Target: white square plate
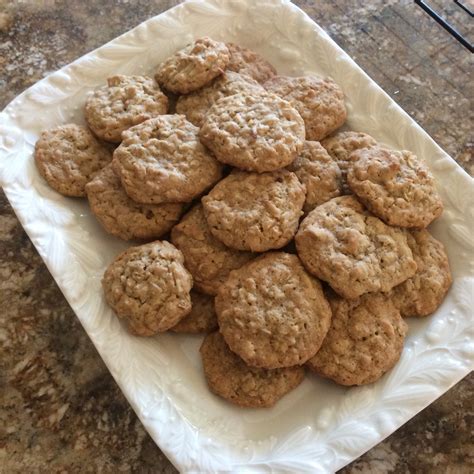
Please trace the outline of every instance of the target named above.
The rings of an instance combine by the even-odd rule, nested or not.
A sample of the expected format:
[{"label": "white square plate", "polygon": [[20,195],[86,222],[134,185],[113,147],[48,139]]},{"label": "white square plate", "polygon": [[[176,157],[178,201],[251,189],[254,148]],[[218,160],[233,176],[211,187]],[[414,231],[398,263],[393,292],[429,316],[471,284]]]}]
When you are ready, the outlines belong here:
[{"label": "white square plate", "polygon": [[[299,9],[286,0],[193,0],[151,19],[39,82],[12,101],[0,115],[0,182],[20,221],[114,377],[149,433],[173,463],[182,471],[208,471],[259,472],[263,471],[322,472],[334,471],[354,459],[387,436],[467,374],[473,361],[472,320],[474,269],[473,261],[474,181],[329,38],[326,33]],[[151,73],[158,63],[191,40],[202,35],[233,41],[260,51],[283,74],[300,75],[313,72],[331,76],[342,86],[347,98],[350,128],[363,131],[394,148],[411,150],[426,160],[437,178],[446,212],[430,229],[447,247],[455,281],[444,303],[433,317],[410,321],[410,331],[401,360],[393,370],[374,385],[349,390],[312,376],[271,410],[238,409],[209,393],[202,375],[198,350],[202,338],[164,334],[150,339],[129,336],[104,302],[100,285],[101,276],[108,263],[126,244],[106,234],[96,222],[84,200],[65,198],[50,190],[37,173],[33,159],[33,147],[41,130],[71,121],[83,123],[82,110],[87,92],[104,83],[106,77],[115,73]]]}]

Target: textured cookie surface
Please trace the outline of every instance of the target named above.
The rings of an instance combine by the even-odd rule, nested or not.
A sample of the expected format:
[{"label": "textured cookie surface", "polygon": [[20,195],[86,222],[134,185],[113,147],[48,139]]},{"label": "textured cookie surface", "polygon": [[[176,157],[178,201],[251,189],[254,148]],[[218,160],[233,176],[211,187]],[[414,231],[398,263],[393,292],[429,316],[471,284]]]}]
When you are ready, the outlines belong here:
[{"label": "textured cookie surface", "polygon": [[303,76],[299,77],[275,76],[267,81],[264,86],[269,91],[275,93],[289,102],[297,109],[304,121],[306,129],[306,140],[321,140],[345,123],[347,113],[344,102],[344,94],[338,85],[330,78],[324,78],[317,76]]},{"label": "textured cookie surface", "polygon": [[408,151],[396,151],[378,147],[373,147],[368,149],[355,150],[350,156],[351,161],[347,177],[348,183],[350,188],[366,206],[369,210],[389,224],[394,226],[414,228],[424,228],[442,214],[443,206],[441,199],[436,190],[434,179],[424,162]]},{"label": "textured cookie surface", "polygon": [[183,209],[183,204],[175,203],[153,204],[139,204],[132,200],[126,193],[122,186],[119,178],[114,172],[111,165],[106,165],[86,186],[86,191],[91,210],[107,232],[124,240],[137,239],[155,239],[168,232],[179,219]]},{"label": "textured cookie surface", "polygon": [[225,43],[230,53],[230,60],[227,66],[227,70],[233,71],[248,75],[260,83],[263,83],[276,74],[275,68],[259,54],[247,48],[242,47],[234,43]]},{"label": "textured cookie surface", "polygon": [[155,76],[156,80],[168,90],[177,94],[186,94],[202,87],[211,82],[214,78],[223,73],[229,61],[230,57],[228,50],[224,43],[218,42],[206,37],[204,37],[187,46],[170,57],[160,64]]},{"label": "textured cookie surface", "polygon": [[190,313],[181,320],[179,321],[177,325],[171,328],[172,332],[183,333],[208,333],[214,331],[218,328],[217,319],[214,306],[214,298],[197,292],[192,289],[191,294],[192,309]]},{"label": "textured cookie surface", "polygon": [[108,164],[112,159],[112,154],[108,147],[100,143],[86,127],[73,124],[68,124],[49,130],[43,131],[35,147],[35,162],[39,172],[51,187],[63,195],[79,197],[85,196],[85,186],[99,170]]},{"label": "textured cookie surface", "polygon": [[254,257],[252,253],[235,250],[227,247],[214,237],[211,233],[204,215],[202,205],[198,204],[186,214],[176,226],[172,229],[171,236],[172,243],[183,253],[186,267],[193,277],[194,285],[198,290],[211,295],[215,295],[219,287],[227,278],[231,270],[237,269]]},{"label": "textured cookie surface", "polygon": [[180,114],[184,114],[190,122],[199,127],[203,124],[205,116],[210,108],[218,99],[240,93],[252,92],[257,94],[265,90],[260,84],[250,77],[236,72],[227,71],[218,77],[209,85],[189,94],[180,96],[177,101],[176,112]]},{"label": "textured cookie surface", "polygon": [[443,244],[430,235],[428,231],[424,230],[410,232],[407,239],[418,267],[416,274],[393,289],[391,295],[395,306],[400,309],[402,316],[426,316],[434,312],[442,302],[452,282],[448,258],[444,248]]},{"label": "textured cookie surface", "polygon": [[345,298],[355,298],[367,292],[387,291],[415,274],[417,267],[407,242],[406,231],[388,226],[379,219],[373,216],[353,196],[341,196],[333,199],[315,208],[302,222],[295,238],[298,254],[308,270],[321,279],[328,282],[335,291]]},{"label": "textured cookie surface", "polygon": [[388,296],[380,293],[366,294],[360,298],[352,300],[346,300],[338,298],[331,298],[330,302],[333,316],[330,329],[318,353],[307,362],[308,367],[320,375],[329,378],[342,385],[360,385],[374,382],[395,365],[401,355],[404,339],[408,329],[406,324]]},{"label": "textured cookie surface", "polygon": [[231,272],[226,282],[219,288],[215,303],[220,330],[231,350],[240,356],[248,365],[272,369],[303,364],[318,351],[329,328],[331,317],[331,311],[322,291],[320,283],[306,271],[297,256],[281,252],[270,252]]},{"label": "textured cookie surface", "polygon": [[270,370],[259,368],[248,367],[240,358],[229,349],[220,333],[216,332],[206,336],[200,349],[204,372],[210,390],[219,396],[237,405],[244,407],[271,407],[286,394],[298,386],[304,380],[304,368],[300,366]]},{"label": "textured cookie surface", "polygon": [[116,75],[107,79],[107,85],[96,90],[86,101],[85,112],[85,117],[89,126],[98,137],[111,142],[121,142],[121,132],[157,115],[166,114],[168,107],[168,100],[161,90],[158,84],[151,78],[143,76],[132,76]]},{"label": "textured cookie surface", "polygon": [[229,247],[241,250],[260,252],[283,247],[292,239],[297,229],[305,199],[305,188],[299,181],[295,174],[286,170],[280,170],[272,173],[249,173],[241,171],[235,171],[218,183],[207,196],[202,198],[205,216],[211,232],[215,237]]},{"label": "textured cookie surface", "polygon": [[303,210],[306,214],[320,204],[340,195],[341,175],[339,168],[335,161],[331,158],[319,142],[313,141],[306,141],[302,150],[294,162],[286,168],[295,173],[301,182],[305,185],[307,193]]},{"label": "textured cookie surface", "polygon": [[271,171],[287,166],[294,160],[302,148],[305,135],[304,122],[296,110],[286,101],[273,94],[265,93],[254,94],[244,93],[221,98],[209,109],[199,134],[201,140],[208,148],[212,150],[218,160],[241,169],[260,172]]},{"label": "textured cookie surface", "polygon": [[351,153],[356,150],[371,147],[377,145],[376,140],[369,135],[361,132],[349,131],[342,131],[344,132],[339,132],[321,141],[322,146],[326,149],[329,154],[336,162],[341,170],[342,190],[343,194],[352,194],[347,183],[347,173],[350,161],[349,158]]},{"label": "textured cookie surface", "polygon": [[115,150],[113,164],[115,172],[120,176],[123,187],[129,196],[134,200],[142,203],[187,202],[201,194],[221,177],[222,166],[203,146],[199,141],[197,136],[198,128],[193,125],[182,115],[164,115],[147,121],[124,132],[122,144]]},{"label": "textured cookie surface", "polygon": [[191,311],[190,291],[192,286],[192,277],[184,267],[182,253],[171,244],[165,241],[156,241],[142,246],[129,248],[118,256],[110,265],[105,272],[102,282],[106,300],[118,316],[124,319],[132,333],[143,336],[148,336],[168,330],[175,325]]}]

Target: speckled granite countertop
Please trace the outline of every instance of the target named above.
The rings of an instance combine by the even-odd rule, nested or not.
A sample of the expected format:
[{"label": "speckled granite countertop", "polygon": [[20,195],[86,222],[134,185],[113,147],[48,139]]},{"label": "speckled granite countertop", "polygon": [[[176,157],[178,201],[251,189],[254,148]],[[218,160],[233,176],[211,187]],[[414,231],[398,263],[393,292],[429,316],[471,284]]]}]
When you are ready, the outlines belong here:
[{"label": "speckled granite countertop", "polygon": [[[176,472],[173,467],[148,436],[104,365],[1,193],[0,198],[0,371],[0,472]],[[360,0],[320,2],[297,0],[298,4],[313,18],[412,116],[472,175],[474,168],[469,102],[473,86],[467,75],[472,69],[472,55],[410,1],[376,0],[369,2]],[[38,0],[0,1],[0,108],[39,79],[150,17],[178,3],[172,0],[97,0],[80,1]],[[345,469],[344,473],[374,472],[465,473],[474,472],[474,443],[472,435],[474,377],[472,373],[438,400],[388,438]],[[466,18],[451,2],[431,1],[465,33],[470,33]]]}]

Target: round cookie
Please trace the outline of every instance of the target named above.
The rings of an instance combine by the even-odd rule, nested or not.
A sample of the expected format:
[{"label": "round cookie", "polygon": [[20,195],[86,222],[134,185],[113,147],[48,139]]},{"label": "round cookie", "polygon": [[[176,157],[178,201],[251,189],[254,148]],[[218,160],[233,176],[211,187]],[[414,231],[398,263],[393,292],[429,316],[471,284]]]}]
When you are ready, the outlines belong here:
[{"label": "round cookie", "polygon": [[270,63],[257,53],[247,48],[242,47],[234,43],[225,43],[230,53],[230,60],[227,66],[227,70],[245,74],[251,77],[262,84],[270,78],[276,75],[276,70]]},{"label": "round cookie", "polygon": [[393,304],[388,296],[380,293],[371,293],[357,299],[347,300],[336,298],[329,299],[333,315],[329,331],[320,349],[315,356],[308,361],[307,365],[311,370],[324,377],[329,378],[338,383],[347,386],[373,383],[396,364],[400,357],[408,327]]},{"label": "round cookie", "polygon": [[387,291],[414,275],[417,268],[404,230],[388,226],[379,219],[373,216],[352,196],[341,196],[333,199],[315,208],[302,222],[295,238],[298,254],[308,271],[328,283],[337,293],[346,298],[356,298],[366,292]]},{"label": "round cookie", "polygon": [[183,210],[183,204],[177,203],[151,204],[139,204],[132,200],[126,193],[122,186],[119,178],[114,172],[111,165],[106,165],[86,186],[86,192],[91,209],[93,213],[107,232],[124,240],[137,239],[156,239],[168,232],[179,219]]},{"label": "round cookie", "polygon": [[348,131],[341,131],[321,141],[321,145],[326,149],[329,154],[336,162],[341,170],[342,190],[342,194],[352,194],[352,193],[347,183],[347,173],[350,161],[349,158],[351,153],[356,150],[376,146],[377,144],[376,140],[369,135],[362,132]]},{"label": "round cookie", "polygon": [[227,246],[239,250],[247,250],[255,252],[263,252],[267,250],[281,248],[291,240],[297,231],[298,225],[305,199],[305,188],[299,181],[295,174],[286,170],[280,170],[272,173],[249,173],[241,171],[234,171],[215,186],[208,195],[202,198],[202,202],[206,219],[212,234]]},{"label": "round cookie", "polygon": [[298,77],[276,76],[271,78],[263,85],[267,90],[274,93],[287,100],[297,109],[304,121],[306,129],[306,139],[319,141],[341,126],[345,122],[347,114],[344,102],[344,94],[338,85],[330,78],[323,78],[315,75]]},{"label": "round cookie", "polygon": [[204,373],[210,390],[217,395],[241,407],[260,408],[271,407],[286,394],[295,388],[303,381],[305,373],[304,368],[299,366],[271,370],[248,367],[239,357],[230,350],[219,332],[215,332],[205,337],[200,349]]},{"label": "round cookie", "polygon": [[272,171],[289,165],[297,156],[303,146],[305,134],[304,122],[296,110],[286,101],[273,94],[265,93],[254,94],[248,93],[242,93],[219,99],[209,110],[199,133],[200,139],[215,155],[219,161],[245,170],[261,172]]},{"label": "round cookie", "polygon": [[168,107],[168,99],[155,81],[151,78],[143,76],[133,76],[118,75],[107,78],[107,85],[98,89],[87,99],[85,107],[85,118],[90,128],[98,137],[110,142],[120,143],[122,132],[157,115],[166,114]]},{"label": "round cookie", "polygon": [[197,138],[198,128],[193,125],[182,115],[164,115],[149,120],[128,130],[123,133],[123,140],[119,147],[115,150],[113,162],[114,170],[120,177],[123,186],[128,195],[135,201],[143,203],[188,202],[198,196],[220,179],[222,171],[222,166],[204,147]]},{"label": "round cookie", "polygon": [[174,326],[191,311],[190,291],[192,286],[192,278],[183,265],[184,260],[181,252],[168,242],[164,241],[156,241],[151,243],[136,247],[131,247],[117,256],[107,269],[102,280],[102,284],[107,302],[115,312],[119,318],[124,319],[133,335],[149,336],[168,330]]},{"label": "round cookie", "polygon": [[435,219],[440,216],[443,210],[443,205],[440,197],[436,190],[434,178],[425,163],[409,151],[396,151],[378,147],[355,150],[350,156],[351,161],[347,177],[349,187],[366,206],[369,210],[389,224],[395,226],[413,228],[425,228]]},{"label": "round cookie", "polygon": [[179,321],[177,325],[171,328],[171,331],[178,333],[191,333],[195,334],[202,333],[208,333],[218,329],[217,317],[215,312],[214,303],[214,298],[191,290],[191,296],[192,308],[190,313],[181,320]]},{"label": "round cookie", "polygon": [[211,233],[205,218],[202,205],[198,204],[186,214],[172,230],[171,235],[171,242],[183,253],[186,267],[193,277],[195,288],[206,294],[215,295],[219,287],[227,278],[231,270],[239,268],[253,258],[255,254],[235,250],[227,247],[214,237]]},{"label": "round cookie", "polygon": [[236,353],[250,366],[272,369],[303,364],[318,351],[330,325],[331,311],[318,280],[307,273],[297,256],[280,252],[270,252],[231,272],[226,282],[219,288],[215,303],[220,331],[232,351]]},{"label": "round cookie", "polygon": [[318,141],[305,141],[303,149],[293,163],[286,168],[295,173],[301,182],[305,185],[307,193],[303,210],[306,214],[319,205],[341,194],[341,174],[338,166]]},{"label": "round cookie", "polygon": [[408,233],[408,243],[411,249],[418,267],[416,274],[404,282],[392,289],[391,296],[395,305],[400,311],[402,316],[416,316],[420,317],[430,315],[439,307],[452,283],[452,278],[448,258],[442,243],[435,239],[426,229]]},{"label": "round cookie", "polygon": [[250,77],[235,72],[227,71],[218,77],[209,85],[189,94],[180,96],[177,101],[176,112],[180,114],[184,114],[190,122],[199,127],[203,124],[206,114],[210,108],[218,99],[239,93],[251,92],[257,94],[265,91],[263,87]]},{"label": "round cookie", "polygon": [[171,56],[160,64],[154,79],[168,90],[176,94],[186,94],[196,90],[204,86],[210,82],[216,77],[223,73],[230,59],[229,51],[224,43],[218,42],[207,37],[203,37],[188,45]]},{"label": "round cookie", "polygon": [[100,143],[86,127],[74,124],[67,124],[42,132],[40,137],[36,143],[34,157],[37,168],[42,177],[47,181],[48,185],[58,192],[66,196],[79,197],[85,196],[85,186],[99,170],[112,161],[112,151],[105,145]]}]

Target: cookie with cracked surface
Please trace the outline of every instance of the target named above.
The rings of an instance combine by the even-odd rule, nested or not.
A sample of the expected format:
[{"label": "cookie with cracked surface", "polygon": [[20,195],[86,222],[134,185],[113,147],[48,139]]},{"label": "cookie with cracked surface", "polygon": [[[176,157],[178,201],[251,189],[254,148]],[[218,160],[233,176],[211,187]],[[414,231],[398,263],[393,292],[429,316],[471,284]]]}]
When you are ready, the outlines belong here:
[{"label": "cookie with cracked surface", "polygon": [[167,330],[173,327],[191,311],[190,291],[192,287],[192,278],[184,266],[184,259],[181,252],[168,242],[164,241],[157,241],[137,247],[131,247],[117,256],[104,273],[102,284],[106,300],[117,315],[126,322],[130,331],[134,334],[142,336],[150,336]]},{"label": "cookie with cracked surface", "polygon": [[218,328],[217,318],[214,306],[214,298],[210,296],[191,290],[191,297],[192,307],[191,312],[180,321],[179,321],[177,325],[171,328],[171,331],[179,333],[193,333],[191,334],[208,333],[214,331]]},{"label": "cookie with cracked surface", "polygon": [[225,43],[230,53],[230,60],[227,66],[227,70],[245,74],[251,77],[262,84],[270,78],[276,75],[276,70],[270,63],[259,54],[247,48],[238,45],[234,43]]},{"label": "cookie with cracked surface", "polygon": [[435,180],[425,163],[410,151],[396,151],[378,147],[358,150],[351,153],[347,180],[350,188],[371,212],[392,226],[411,228],[425,228],[435,219],[440,216],[443,210],[443,204],[435,186]]},{"label": "cookie with cracked surface", "polygon": [[376,139],[367,134],[362,132],[348,131],[341,131],[321,141],[321,145],[326,149],[329,154],[336,162],[341,170],[342,190],[342,194],[352,194],[352,193],[347,183],[347,173],[350,161],[349,158],[352,152],[359,149],[369,148],[377,145]]},{"label": "cookie with cracked surface", "polygon": [[93,213],[107,232],[124,240],[137,239],[156,239],[168,232],[179,219],[183,211],[183,204],[177,203],[151,204],[139,204],[132,200],[126,193],[121,184],[120,179],[113,170],[111,164],[101,170],[96,175],[86,186],[86,192],[91,209]]},{"label": "cookie with cracked surface", "polygon": [[66,196],[77,197],[85,197],[85,186],[95,175],[98,171],[111,162],[112,154],[108,146],[100,143],[94,135],[85,127],[74,124],[68,124],[51,129],[43,131],[35,146],[34,158],[38,171],[52,189]]},{"label": "cookie with cracked surface", "polygon": [[113,162],[114,171],[120,176],[123,187],[129,196],[134,200],[141,203],[188,202],[198,196],[220,179],[222,172],[222,166],[199,141],[197,136],[198,128],[193,125],[182,115],[164,115],[149,120],[128,130],[123,133],[123,140],[119,147],[115,150]]},{"label": "cookie with cracked surface", "polygon": [[330,329],[319,351],[306,363],[312,371],[345,386],[369,384],[376,381],[396,364],[400,357],[408,327],[397,309],[388,296],[380,293],[372,293],[353,300],[345,300],[337,297],[329,299],[333,315]]},{"label": "cookie with cracked surface", "polygon": [[218,99],[240,93],[252,92],[257,94],[265,91],[261,85],[249,76],[230,71],[227,71],[217,78],[209,85],[189,94],[180,96],[178,99],[176,109],[177,113],[184,114],[189,121],[198,127],[202,126],[206,115],[210,108]]},{"label": "cookie with cracked surface", "polygon": [[215,394],[241,407],[260,408],[271,407],[286,394],[295,388],[303,381],[305,373],[304,368],[299,366],[269,370],[261,368],[253,368],[246,365],[242,359],[232,352],[219,332],[215,332],[205,337],[200,349],[204,373],[210,390]]},{"label": "cookie with cracked surface", "polygon": [[227,278],[231,270],[237,269],[252,259],[255,255],[249,252],[243,252],[227,247],[212,235],[204,215],[202,204],[198,204],[190,210],[172,230],[171,235],[171,242],[183,253],[186,267],[193,277],[195,288],[206,294],[215,295],[219,287]]},{"label": "cookie with cracked surface", "polygon": [[215,41],[207,37],[203,37],[186,46],[168,58],[159,65],[154,79],[168,90],[176,94],[186,94],[196,90],[208,84],[215,78],[224,72],[230,59],[230,54],[225,44],[221,42]]},{"label": "cookie with cracked surface", "polygon": [[287,100],[297,109],[304,121],[306,129],[306,139],[319,141],[324,138],[344,124],[347,114],[344,99],[344,94],[340,87],[330,78],[325,78],[315,75],[298,77],[276,76],[265,82],[264,87],[269,91],[274,93]]},{"label": "cookie with cracked surface", "polygon": [[304,123],[297,110],[286,101],[275,95],[266,92],[257,94],[247,93],[237,94],[219,99],[208,111],[199,133],[200,140],[215,154],[217,160],[244,170],[261,172],[272,171],[289,165],[297,156],[303,146],[305,134]]},{"label": "cookie with cracked surface", "polygon": [[286,168],[295,173],[301,182],[305,185],[307,193],[303,210],[306,214],[319,205],[341,194],[341,174],[338,166],[319,142],[313,141],[305,141],[303,149],[294,162]]},{"label": "cookie with cracked surface", "polygon": [[298,254],[308,271],[328,283],[337,293],[346,298],[356,298],[364,293],[382,291],[386,292],[415,274],[417,266],[407,242],[406,231],[386,225],[383,221],[370,214],[354,196],[341,196],[333,199],[315,208],[302,222],[295,238]]},{"label": "cookie with cracked surface", "polygon": [[416,274],[404,282],[392,289],[391,296],[395,305],[404,317],[415,316],[421,317],[430,315],[440,306],[452,283],[452,278],[448,258],[443,244],[433,237],[426,229],[408,233],[408,243],[412,251],[418,267]]},{"label": "cookie with cracked surface", "polygon": [[85,110],[85,117],[89,126],[96,136],[107,141],[117,143],[121,142],[121,134],[125,130],[158,115],[166,114],[168,109],[168,99],[159,86],[152,78],[144,76],[133,76],[118,75],[107,78],[107,85],[100,88],[93,92],[86,101]]},{"label": "cookie with cracked surface", "polygon": [[270,173],[250,173],[242,171],[234,171],[228,176],[219,182],[202,201],[205,216],[212,235],[229,247],[239,250],[246,250],[254,252],[262,252],[283,247],[291,240],[297,231],[299,219],[303,213],[302,209],[305,201],[305,189],[294,173],[287,170],[280,170]]},{"label": "cookie with cracked surface", "polygon": [[306,271],[297,256],[281,252],[270,252],[231,272],[226,282],[219,288],[215,303],[220,331],[232,351],[236,353],[250,366],[272,369],[303,364],[318,351],[330,326],[331,310],[322,290],[320,282]]}]

